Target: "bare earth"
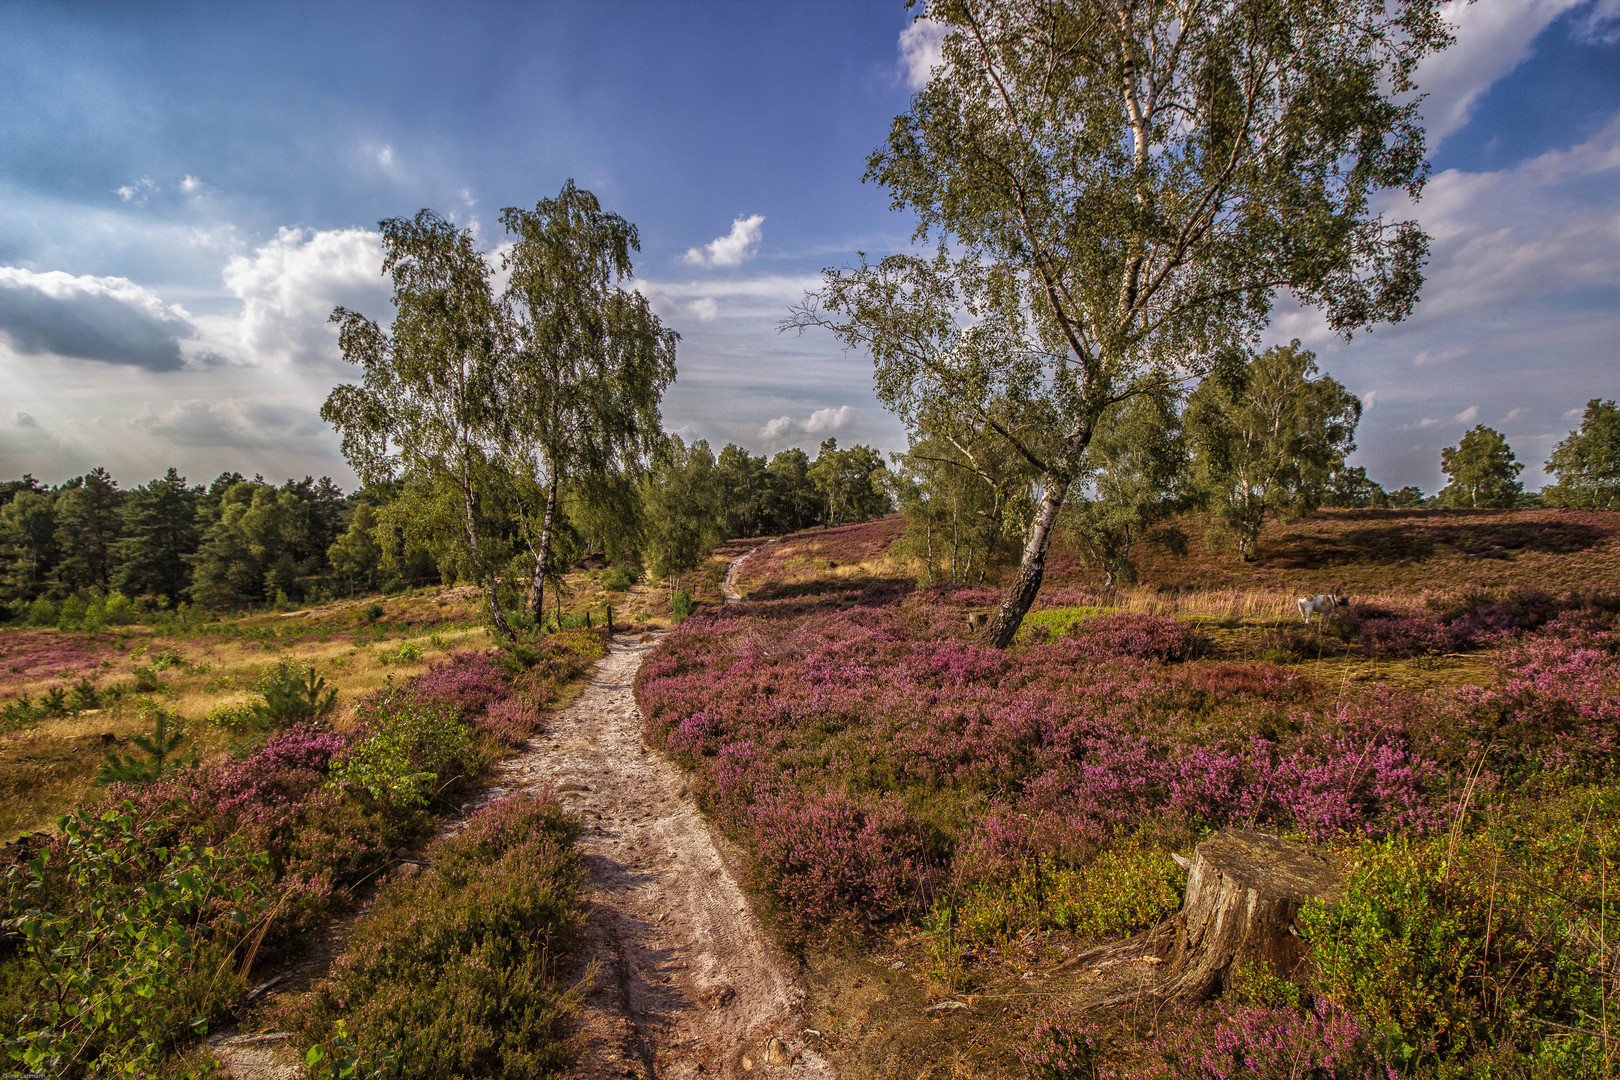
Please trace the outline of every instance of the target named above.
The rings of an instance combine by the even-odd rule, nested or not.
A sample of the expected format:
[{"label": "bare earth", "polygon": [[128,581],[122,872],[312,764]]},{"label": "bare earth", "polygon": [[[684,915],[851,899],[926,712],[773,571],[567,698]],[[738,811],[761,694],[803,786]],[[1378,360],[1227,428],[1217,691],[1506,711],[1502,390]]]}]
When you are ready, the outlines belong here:
[{"label": "bare earth", "polygon": [[581,1018],[587,1045],[580,1072],[586,1077],[735,1077],[766,1074],[831,1077],[834,1071],[804,1043],[800,1014],[804,993],[790,966],[765,936],[676,767],[646,748],[631,687],[636,670],[650,645],[619,638],[577,703],[553,719],[533,750],[504,764],[496,781],[511,792],[550,785],[585,825],[578,846],[590,870],[591,902],[583,959],[601,965]]}]

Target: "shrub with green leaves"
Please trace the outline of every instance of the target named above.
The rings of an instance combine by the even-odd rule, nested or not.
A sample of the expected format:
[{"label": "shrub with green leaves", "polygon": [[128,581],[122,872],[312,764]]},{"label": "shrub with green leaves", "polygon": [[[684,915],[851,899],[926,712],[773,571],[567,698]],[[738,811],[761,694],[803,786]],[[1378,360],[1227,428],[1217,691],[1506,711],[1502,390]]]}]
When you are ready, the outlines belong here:
[{"label": "shrub with green leaves", "polygon": [[678,589],[670,597],[670,610],[676,622],[682,621],[690,616],[694,609],[694,601],[689,591],[685,589]]},{"label": "shrub with green leaves", "polygon": [[433,869],[420,877],[386,886],[374,909],[361,919],[345,953],[332,967],[333,975],[288,1011],[285,1022],[313,1043],[308,1059],[317,1066],[340,1059],[356,1075],[374,1075],[388,1055],[395,1059],[394,1074],[407,1080],[460,1076],[526,1078],[559,1072],[571,1063],[566,1024],[576,1002],[562,983],[581,925],[581,865],[571,845],[574,829],[553,798],[519,797],[484,808],[462,831],[435,844],[427,856]]},{"label": "shrub with green leaves", "polygon": [[1315,987],[1381,1035],[1385,1055],[1412,1075],[1599,1078],[1607,1075],[1600,1032],[1610,1024],[1601,972],[1609,962],[1604,944],[1620,935],[1606,887],[1620,868],[1620,783],[1552,795],[1540,805],[1492,812],[1482,824],[1451,837],[1366,841],[1352,852],[1354,868],[1338,907],[1308,906],[1303,915]]},{"label": "shrub with green leaves", "polygon": [[179,834],[167,820],[138,821],[128,805],[94,816],[82,810],[57,820],[62,839],[6,873],[6,932],[34,986],[5,1043],[5,1056],[22,1074],[61,1077],[147,1075],[179,1043],[201,1032],[238,1002],[244,985],[233,957],[251,937],[264,900],[255,883],[267,865],[266,856],[206,845],[193,835]]},{"label": "shrub with green leaves", "polygon": [[[99,787],[115,783],[146,783],[159,779],[170,765],[170,759],[185,740],[186,733],[175,714],[150,700],[143,700],[139,706],[142,716],[153,724],[152,733],[135,735],[131,741],[144,757],[132,753],[126,757],[115,751],[109,751],[94,780]],[[195,764],[195,746],[191,760]]]},{"label": "shrub with green leaves", "polygon": [[471,726],[462,721],[457,705],[425,699],[409,689],[389,688],[362,702],[356,715],[366,733],[331,769],[331,782],[336,786],[362,789],[378,801],[406,811],[422,808],[438,792],[462,779],[475,775],[485,763],[482,751],[474,743]]}]

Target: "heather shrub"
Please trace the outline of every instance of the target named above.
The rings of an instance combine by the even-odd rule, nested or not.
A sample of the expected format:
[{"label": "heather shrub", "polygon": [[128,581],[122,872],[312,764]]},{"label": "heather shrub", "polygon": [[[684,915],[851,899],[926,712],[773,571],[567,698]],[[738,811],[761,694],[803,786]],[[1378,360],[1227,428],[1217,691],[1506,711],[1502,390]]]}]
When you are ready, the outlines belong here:
[{"label": "heather shrub", "polygon": [[1369,1032],[1346,1013],[1326,1006],[1242,1006],[1226,1003],[1163,1026],[1162,1033],[1125,1064],[1113,1063],[1099,1025],[1058,1023],[1036,1029],[1029,1048],[1019,1052],[1026,1080],[1320,1080],[1392,1080],[1394,1075]]},{"label": "heather shrub", "polygon": [[432,666],[424,673],[411,680],[410,686],[422,698],[453,707],[469,719],[481,712],[492,702],[506,694],[507,676],[502,666],[499,651],[460,651]]},{"label": "heather shrub", "polygon": [[515,695],[504,698],[490,706],[476,722],[476,729],[485,735],[496,745],[511,748],[522,747],[540,724],[539,709],[531,702]]},{"label": "heather shrub", "polygon": [[1606,881],[1620,843],[1620,787],[1612,785],[1564,792],[1535,808],[1493,810],[1482,824],[1450,838],[1369,840],[1352,850],[1353,870],[1337,907],[1308,906],[1303,915],[1303,935],[1311,947],[1311,974],[1317,992],[1351,1012],[1379,1037],[1380,1050],[1402,1069],[1423,1075],[1509,1075],[1599,1078],[1603,1053],[1595,1027],[1605,1024],[1604,945],[1620,928],[1605,899]]},{"label": "heather shrub", "polygon": [[818,796],[786,789],[762,794],[751,808],[752,879],[781,918],[791,940],[845,939],[854,935],[867,917],[898,909],[909,899],[908,888],[915,865],[917,842],[909,833],[907,816],[892,795],[863,805],[836,791]]},{"label": "heather shrub", "polygon": [[1124,657],[1171,662],[1188,659],[1193,654],[1194,636],[1187,625],[1171,617],[1128,613],[1098,614],[1078,624],[1073,634],[1073,652],[1083,658],[1097,660],[1113,657]]},{"label": "heather shrub", "polygon": [[233,846],[217,848],[163,819],[140,820],[128,803],[97,815],[81,811],[57,820],[60,835],[31,859],[7,871],[5,932],[23,974],[7,1017],[15,1022],[4,1052],[19,1074],[60,1076],[147,1075],[167,1055],[234,1007],[244,987],[236,961],[264,905],[256,884],[265,858]]},{"label": "heather shrub", "polygon": [[566,1025],[576,1003],[561,982],[580,928],[582,869],[570,845],[571,828],[554,799],[516,798],[481,810],[460,832],[435,844],[427,854],[434,869],[418,878],[386,886],[374,909],[361,920],[329,977],[289,1010],[282,1020],[328,1055],[336,1056],[338,1024],[346,1020],[355,1056],[364,1064],[393,1057],[398,1077],[432,1079],[455,1076],[528,1077],[558,1073],[573,1061]]}]

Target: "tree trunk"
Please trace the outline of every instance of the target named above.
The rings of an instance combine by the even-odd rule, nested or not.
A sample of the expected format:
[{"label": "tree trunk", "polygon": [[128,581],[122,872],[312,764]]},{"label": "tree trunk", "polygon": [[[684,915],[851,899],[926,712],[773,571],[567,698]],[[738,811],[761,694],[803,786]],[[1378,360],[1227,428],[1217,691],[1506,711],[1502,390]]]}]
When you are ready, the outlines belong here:
[{"label": "tree trunk", "polygon": [[1278,978],[1295,978],[1306,952],[1296,924],[1300,909],[1310,898],[1334,905],[1341,895],[1343,870],[1337,859],[1267,833],[1243,829],[1228,829],[1197,846],[1191,863],[1184,902],[1179,913],[1150,934],[1150,946],[1165,963],[1157,996],[1206,998],[1216,995],[1239,966],[1262,963]]},{"label": "tree trunk", "polygon": [[1066,497],[1068,481],[1052,478],[1042,499],[1027,539],[1020,568],[987,632],[992,645],[998,649],[1005,648],[1011,643],[1024,617],[1038,594],[1044,575],[1045,558],[1050,545],[1052,529]]},{"label": "tree trunk", "polygon": [[[476,510],[470,479],[467,475],[464,464],[461,480],[464,500],[464,519],[470,551],[475,564],[482,562],[476,527]],[[499,601],[496,578],[492,573],[486,572],[483,577],[486,594],[490,606],[492,619],[498,632],[508,641],[515,641],[516,636],[505,617]]]},{"label": "tree trunk", "polygon": [[538,546],[534,552],[535,561],[534,578],[531,590],[530,607],[536,623],[543,622],[544,584],[549,568],[549,550],[553,528],[557,490],[557,481],[554,474],[548,486],[546,504],[543,516],[541,534]]}]

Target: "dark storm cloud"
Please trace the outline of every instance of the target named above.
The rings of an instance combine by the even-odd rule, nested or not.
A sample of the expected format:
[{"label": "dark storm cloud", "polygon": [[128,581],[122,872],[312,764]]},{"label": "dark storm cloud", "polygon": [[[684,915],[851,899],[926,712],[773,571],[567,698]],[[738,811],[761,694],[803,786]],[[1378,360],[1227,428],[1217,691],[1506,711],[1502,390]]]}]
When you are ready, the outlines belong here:
[{"label": "dark storm cloud", "polygon": [[196,335],[195,327],[184,315],[125,278],[78,277],[58,272],[39,274],[14,268],[0,268],[0,329],[16,352],[27,355],[49,354],[111,364],[128,365],[154,372],[176,371],[184,365],[180,342]]}]

